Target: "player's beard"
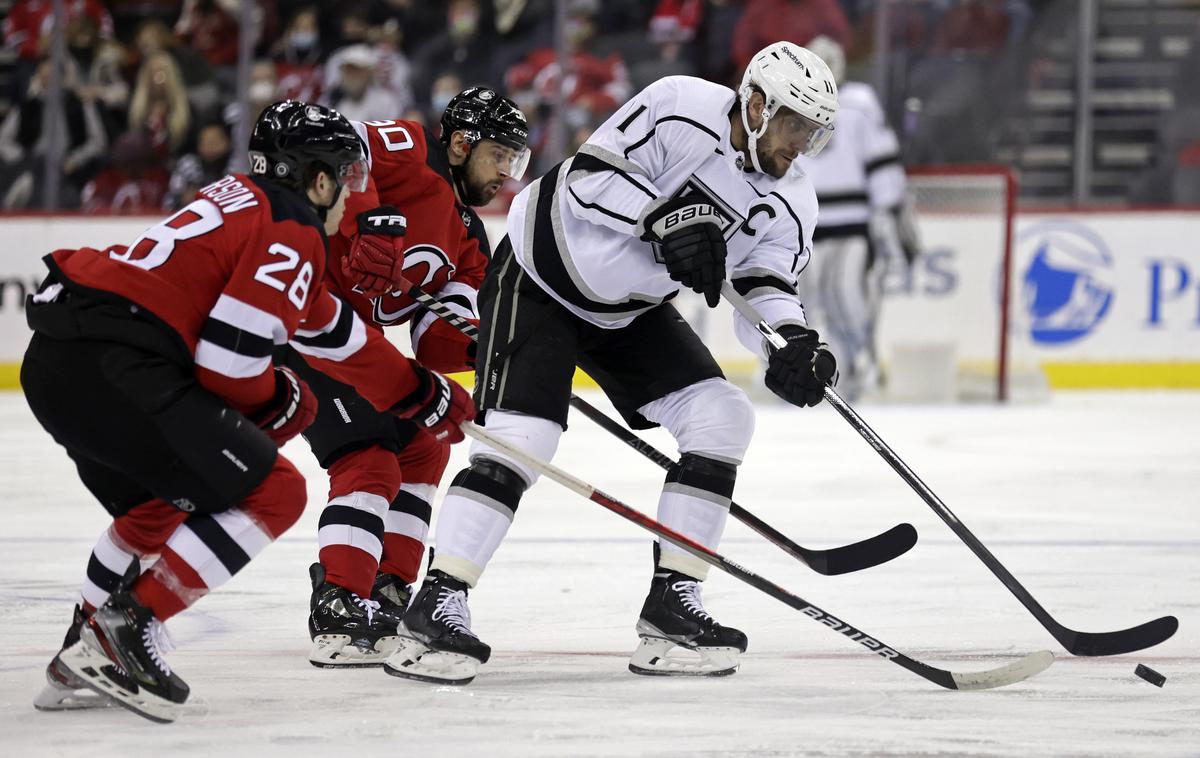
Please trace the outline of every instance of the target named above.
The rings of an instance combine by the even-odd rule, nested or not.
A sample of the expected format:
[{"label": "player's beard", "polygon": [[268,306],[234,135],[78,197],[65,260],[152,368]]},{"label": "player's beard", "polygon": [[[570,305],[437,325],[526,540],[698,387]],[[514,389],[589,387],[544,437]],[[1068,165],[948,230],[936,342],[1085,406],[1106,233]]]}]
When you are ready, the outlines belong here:
[{"label": "player's beard", "polygon": [[498,192],[502,184],[500,180],[487,180],[474,175],[469,158],[462,168],[462,174],[463,178],[460,185],[464,195],[463,199],[466,205],[479,207],[488,205]]},{"label": "player's beard", "polygon": [[789,170],[790,164],[784,160],[775,146],[767,144],[765,140],[760,139],[756,146],[759,164],[767,174],[775,178],[782,178]]}]

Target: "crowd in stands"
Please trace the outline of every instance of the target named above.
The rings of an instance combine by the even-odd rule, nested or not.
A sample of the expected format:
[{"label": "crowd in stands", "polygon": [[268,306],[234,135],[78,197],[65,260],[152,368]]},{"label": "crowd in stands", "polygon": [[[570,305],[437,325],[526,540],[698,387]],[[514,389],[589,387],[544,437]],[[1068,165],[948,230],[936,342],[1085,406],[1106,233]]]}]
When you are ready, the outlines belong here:
[{"label": "crowd in stands", "polygon": [[[631,94],[665,74],[691,74],[734,86],[751,54],[781,37],[803,43],[820,33],[840,41],[862,73],[876,43],[873,37],[878,0],[567,0],[565,72],[555,51],[554,0],[256,0],[248,11],[257,32],[245,114],[235,98],[242,0],[63,0],[68,10],[63,143],[59,207],[128,212],[175,206],[241,156],[231,142],[239,124],[280,98],[320,101],[357,120],[416,119],[434,127],[448,98],[468,84],[488,83],[516,100],[530,118],[536,171],[562,158],[547,151],[548,117],[560,87],[566,99],[566,149],[572,148]],[[0,124],[0,208],[41,207],[42,162],[48,139],[45,122],[51,0],[13,0],[3,25],[4,43],[17,56],[6,95],[9,107]],[[1038,0],[925,0],[893,6],[892,48],[974,54],[984,61],[1020,41]]]}]

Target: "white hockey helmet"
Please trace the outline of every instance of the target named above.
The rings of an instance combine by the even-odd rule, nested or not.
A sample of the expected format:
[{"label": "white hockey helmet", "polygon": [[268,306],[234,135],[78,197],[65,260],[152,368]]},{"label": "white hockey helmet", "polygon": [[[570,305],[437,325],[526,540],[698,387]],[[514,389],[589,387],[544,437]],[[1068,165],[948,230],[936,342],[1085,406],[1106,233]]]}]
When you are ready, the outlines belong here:
[{"label": "white hockey helmet", "polygon": [[845,79],[846,67],[846,60],[843,48],[837,41],[825,35],[819,35],[808,42],[806,46],[808,50],[820,57],[828,66],[837,85],[841,85]]},{"label": "white hockey helmet", "polygon": [[[747,67],[738,91],[742,120],[748,136],[748,148],[755,170],[762,172],[756,149],[757,140],[766,132],[770,119],[777,114],[781,107],[786,107],[811,123],[808,139],[800,153],[808,157],[816,156],[829,140],[838,108],[837,85],[829,66],[810,50],[788,42],[781,41],[768,46],[754,56]],[[750,128],[748,115],[748,103],[755,86],[766,96],[762,123],[757,131]]]}]

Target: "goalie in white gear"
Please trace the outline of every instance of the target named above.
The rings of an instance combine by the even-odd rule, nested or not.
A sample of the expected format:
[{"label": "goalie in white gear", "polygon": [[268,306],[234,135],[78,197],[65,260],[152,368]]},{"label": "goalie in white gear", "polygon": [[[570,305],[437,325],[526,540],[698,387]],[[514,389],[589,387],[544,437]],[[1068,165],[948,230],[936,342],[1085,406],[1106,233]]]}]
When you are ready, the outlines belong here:
[{"label": "goalie in white gear", "polygon": [[[770,355],[766,379],[773,391],[796,405],[816,405],[836,373],[835,359],[807,325],[796,282],[808,260],[817,202],[809,181],[793,162],[801,155],[816,155],[828,139],[837,109],[837,88],[826,64],[804,48],[781,41],[761,51],[750,64],[738,92],[692,77],[667,77],[649,86],[610,117],[576,153],[518,194],[508,214],[508,236],[498,246],[481,292],[476,402],[488,431],[546,461],[552,457],[567,421],[571,382],[577,363],[597,381],[629,424],[635,428],[666,427],[679,442],[680,460],[668,472],[658,505],[658,520],[707,547],[717,548],[730,507],[736,475],[753,433],[753,408],[743,392],[726,380],[706,347],[668,301],[685,285],[716,305],[726,277],[789,341]],[[428,681],[467,683],[491,652],[471,630],[467,598],[513,521],[523,493],[538,474],[499,451],[477,442],[471,449],[471,466],[455,476],[440,511],[431,570],[399,629],[408,643],[384,664],[389,674]],[[635,674],[733,674],[747,643],[743,632],[717,624],[701,604],[700,587],[709,565],[669,543],[656,544],[654,576],[636,627],[641,641],[628,666]],[[767,357],[761,336],[739,315],[736,330],[750,350]]]},{"label": "goalie in white gear", "polygon": [[839,391],[848,401],[877,389],[879,374],[874,338],[885,275],[913,264],[919,250],[898,143],[872,87],[862,82],[844,82],[845,58],[840,44],[822,35],[807,43],[810,49],[828,64],[840,88],[837,133],[820,155],[797,159],[814,184],[821,210],[814,238],[814,254],[799,288],[811,323],[825,337],[839,360]]}]

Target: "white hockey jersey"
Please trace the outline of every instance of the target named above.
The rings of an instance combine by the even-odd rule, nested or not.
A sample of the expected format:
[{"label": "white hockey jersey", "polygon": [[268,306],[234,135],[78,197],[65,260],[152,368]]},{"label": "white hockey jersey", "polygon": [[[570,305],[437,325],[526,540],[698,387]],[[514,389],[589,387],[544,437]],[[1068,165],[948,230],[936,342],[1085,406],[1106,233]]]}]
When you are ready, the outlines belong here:
[{"label": "white hockey jersey", "polygon": [[816,239],[867,234],[870,217],[874,211],[895,209],[903,202],[906,182],[896,136],[887,123],[881,106],[874,91],[869,85],[858,82],[847,82],[839,86],[839,107],[835,130],[828,144],[814,159],[800,156],[797,160],[814,185],[821,209]]},{"label": "white hockey jersey", "polygon": [[[797,279],[809,259],[817,211],[816,195],[809,181],[796,165],[783,179],[743,171],[739,153],[730,145],[730,113],[737,95],[728,88],[693,77],[674,76],[661,79],[640,92],[597,129],[576,154],[524,189],[513,201],[508,216],[508,233],[516,258],[526,273],[576,316],[604,328],[619,328],[678,293],[680,285],[669,278],[666,267],[655,260],[651,244],[641,240],[646,214],[668,198],[699,193],[719,210],[727,249],[726,273],[733,284],[774,326],[790,323],[805,324],[803,309],[797,295]],[[762,354],[761,337],[738,315],[737,334],[748,348]]]}]

